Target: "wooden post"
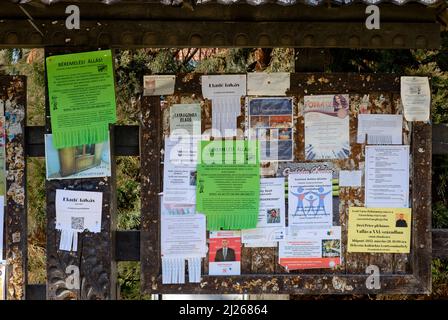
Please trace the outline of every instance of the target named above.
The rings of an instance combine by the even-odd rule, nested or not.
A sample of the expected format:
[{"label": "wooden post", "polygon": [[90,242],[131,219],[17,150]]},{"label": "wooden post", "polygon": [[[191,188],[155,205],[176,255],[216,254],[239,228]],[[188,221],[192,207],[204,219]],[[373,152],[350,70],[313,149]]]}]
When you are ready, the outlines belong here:
[{"label": "wooden post", "polygon": [[[116,210],[115,181],[115,162],[113,136],[113,127],[110,134],[111,146],[112,177],[58,180],[46,181],[47,213],[47,300],[104,300],[116,298],[116,266],[114,254],[115,250],[114,238]],[[56,213],[55,208],[55,201],[56,189],[62,189],[103,192],[103,200],[101,232],[97,233],[84,232],[78,235],[78,252],[59,251],[60,231],[55,228]],[[67,279],[71,274],[71,268],[79,268],[79,288],[73,288],[71,285],[67,286]],[[76,48],[71,50],[67,49],[46,49],[45,53],[46,57],[57,54],[65,54],[89,50]],[[46,133],[51,133],[51,128],[48,95],[47,91],[46,106]]]},{"label": "wooden post", "polygon": [[11,104],[5,107],[6,131],[6,173],[5,222],[5,257],[7,261],[7,287],[6,298],[12,300],[18,300],[25,299],[25,291],[27,275],[27,224],[26,201],[26,183],[25,142],[26,102],[26,78],[22,76],[0,76],[0,96],[6,97]]}]

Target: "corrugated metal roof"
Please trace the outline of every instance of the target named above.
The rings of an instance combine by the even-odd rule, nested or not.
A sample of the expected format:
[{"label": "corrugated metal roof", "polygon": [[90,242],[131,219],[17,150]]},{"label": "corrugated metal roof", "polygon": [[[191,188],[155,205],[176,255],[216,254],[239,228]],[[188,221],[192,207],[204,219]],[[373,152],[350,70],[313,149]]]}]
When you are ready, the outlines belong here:
[{"label": "corrugated metal roof", "polygon": [[[426,5],[432,5],[444,2],[444,0],[328,0],[254,0],[139,0],[130,1],[128,0],[79,0],[75,2],[88,3],[102,3],[106,4],[123,3],[129,4],[136,3],[160,3],[166,5],[178,5],[184,2],[193,2],[196,4],[203,4],[215,2],[227,5],[245,3],[252,5],[260,5],[268,3],[274,3],[282,5],[293,5],[299,3],[315,6],[328,3],[329,2],[340,5],[349,5],[355,3],[373,4],[388,3],[392,3],[398,5],[402,5],[408,3],[420,3]],[[48,5],[56,3],[65,2],[73,4],[73,1],[65,0],[9,0],[16,3],[25,3],[40,2]]]}]

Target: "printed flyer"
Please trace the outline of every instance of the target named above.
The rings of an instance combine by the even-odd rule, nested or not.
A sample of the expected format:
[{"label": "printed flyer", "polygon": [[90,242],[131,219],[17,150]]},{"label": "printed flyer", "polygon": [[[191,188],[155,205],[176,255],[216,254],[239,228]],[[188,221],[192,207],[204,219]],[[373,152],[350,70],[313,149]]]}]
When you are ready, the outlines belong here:
[{"label": "printed flyer", "polygon": [[6,196],[6,130],[5,132],[6,127],[6,123],[5,118],[4,116],[0,116],[0,196]]},{"label": "printed flyer", "polygon": [[165,214],[188,214],[195,213],[196,196],[197,154],[197,140],[177,137],[166,137],[165,142],[163,186],[162,211]]},{"label": "printed flyer", "polygon": [[400,81],[401,89],[401,99],[404,111],[404,116],[407,121],[429,121],[430,116],[431,96],[431,91],[428,77],[402,76]]},{"label": "printed flyer", "polygon": [[5,222],[4,224],[5,218],[5,198],[4,196],[0,196],[0,260],[2,260],[5,258],[4,249],[4,238]]},{"label": "printed flyer", "polygon": [[95,144],[77,146],[59,149],[55,149],[52,142],[53,137],[52,134],[46,134],[45,139],[46,180],[74,179],[78,179],[100,177],[106,177],[111,176],[110,141],[108,140],[104,142]]},{"label": "printed flyer", "polygon": [[305,96],[304,101],[305,141],[305,160],[311,160],[336,159],[345,159],[349,157],[350,153],[349,122],[349,95],[338,94],[340,95],[327,95]]},{"label": "printed flyer", "polygon": [[260,141],[261,161],[292,161],[293,159],[293,104],[292,98],[251,98],[248,101],[249,136],[252,141],[256,139]]},{"label": "printed flyer", "polygon": [[241,233],[238,231],[210,231],[209,238],[209,275],[241,275]]},{"label": "printed flyer", "polygon": [[175,104],[170,107],[170,136],[201,135],[201,108],[200,104]]},{"label": "printed flyer", "polygon": [[288,225],[289,223],[288,237],[293,238],[297,235],[301,229],[330,228],[333,224],[333,216],[332,171],[318,171],[316,172],[304,172],[290,173],[288,177]]},{"label": "printed flyer", "polygon": [[279,242],[279,264],[283,266],[287,270],[309,269],[322,268],[334,268],[341,264],[341,226],[324,229],[301,230],[293,241],[283,241]]},{"label": "printed flyer", "polygon": [[109,139],[109,124],[116,123],[116,109],[114,73],[111,50],[104,50],[63,55],[51,56],[46,59],[46,64],[48,83],[48,88],[51,122],[53,137],[53,144],[56,149],[100,143]]},{"label": "printed flyer", "polygon": [[285,236],[285,178],[282,177],[278,178],[266,178],[260,179],[260,203],[258,220],[256,229],[250,229],[242,230],[242,242],[246,244],[250,243],[252,247],[257,246],[256,244],[271,243],[275,246],[277,241],[283,240]]},{"label": "printed flyer", "polygon": [[358,122],[357,143],[365,143],[366,133],[367,135],[367,144],[373,144],[389,145],[392,144],[402,144],[402,135],[403,117],[402,115],[388,114],[358,114]]},{"label": "printed flyer", "polygon": [[411,229],[412,216],[410,208],[375,208],[349,207],[348,235],[348,252],[381,253],[410,253]]},{"label": "printed flyer", "polygon": [[365,155],[365,206],[375,208],[383,207],[390,208],[405,208],[409,207],[409,167],[410,145],[398,145],[396,146],[366,146]]}]

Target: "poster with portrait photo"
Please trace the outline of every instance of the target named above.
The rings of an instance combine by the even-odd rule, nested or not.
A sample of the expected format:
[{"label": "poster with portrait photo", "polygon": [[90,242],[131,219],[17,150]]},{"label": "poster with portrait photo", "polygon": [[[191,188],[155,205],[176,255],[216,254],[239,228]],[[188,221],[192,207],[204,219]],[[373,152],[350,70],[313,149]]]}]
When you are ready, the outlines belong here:
[{"label": "poster with portrait photo", "polygon": [[241,275],[241,231],[210,231],[209,238],[209,275]]},{"label": "poster with portrait photo", "polygon": [[76,179],[102,177],[107,177],[111,176],[111,167],[110,144],[110,140],[96,144],[82,145],[73,147],[58,149],[53,148],[52,134],[46,134],[45,137],[46,176],[47,180],[70,179]]},{"label": "poster with portrait photo", "polygon": [[305,128],[305,160],[311,160],[338,159],[345,159],[349,157],[350,153],[349,120],[349,95],[343,94],[336,95],[326,95],[304,96],[304,109],[303,109]]},{"label": "poster with portrait photo", "polygon": [[248,99],[248,123],[249,131],[248,133],[249,139],[256,139],[260,141],[261,151],[261,160],[274,162],[279,161],[293,161],[293,101],[291,97],[277,98],[273,97],[271,98],[252,98]]}]

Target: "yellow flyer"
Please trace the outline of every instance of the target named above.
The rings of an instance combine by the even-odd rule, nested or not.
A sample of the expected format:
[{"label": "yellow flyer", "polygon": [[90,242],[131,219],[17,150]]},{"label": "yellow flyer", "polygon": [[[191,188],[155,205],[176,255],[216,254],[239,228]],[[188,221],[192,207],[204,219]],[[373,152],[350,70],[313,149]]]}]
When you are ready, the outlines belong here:
[{"label": "yellow flyer", "polygon": [[348,252],[383,253],[410,253],[411,217],[411,208],[375,208],[351,207],[349,210],[348,235]]}]

